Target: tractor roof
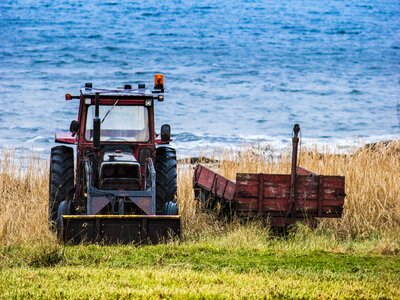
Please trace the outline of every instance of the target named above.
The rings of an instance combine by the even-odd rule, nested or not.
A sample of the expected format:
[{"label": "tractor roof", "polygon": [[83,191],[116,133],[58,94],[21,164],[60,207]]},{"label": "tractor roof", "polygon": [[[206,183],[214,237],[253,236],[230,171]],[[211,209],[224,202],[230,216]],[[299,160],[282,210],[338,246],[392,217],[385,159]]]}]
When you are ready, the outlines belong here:
[{"label": "tractor roof", "polygon": [[81,91],[81,95],[85,97],[95,97],[95,93],[99,93],[100,98],[106,96],[111,97],[153,97],[154,93],[159,93],[159,91],[153,91],[149,89],[145,88],[135,88],[137,89],[129,88],[106,89],[98,88],[82,88]]}]

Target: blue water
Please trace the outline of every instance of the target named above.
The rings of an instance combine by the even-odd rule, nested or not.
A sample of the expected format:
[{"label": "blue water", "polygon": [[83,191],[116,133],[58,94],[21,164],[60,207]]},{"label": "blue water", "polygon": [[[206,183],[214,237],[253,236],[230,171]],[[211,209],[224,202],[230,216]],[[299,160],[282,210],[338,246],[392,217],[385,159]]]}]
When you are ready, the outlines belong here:
[{"label": "blue water", "polygon": [[125,83],[152,82],[153,73],[160,72],[165,73],[168,92],[165,103],[157,103],[157,127],[166,122],[172,125],[175,145],[182,155],[193,154],[201,148],[225,147],[251,141],[258,141],[267,145],[285,145],[290,140],[292,124],[301,123],[303,140],[319,144],[336,143],[344,147],[359,139],[369,141],[398,138],[400,134],[399,82],[400,78],[400,2],[396,0],[354,1],[129,1],[72,1],[36,0],[12,1],[2,0],[0,6],[0,146],[37,149],[47,154],[53,144],[54,132],[68,130],[70,121],[76,117],[77,102],[64,102],[64,94],[68,92],[76,94],[84,82],[92,81],[95,86],[116,87]]}]

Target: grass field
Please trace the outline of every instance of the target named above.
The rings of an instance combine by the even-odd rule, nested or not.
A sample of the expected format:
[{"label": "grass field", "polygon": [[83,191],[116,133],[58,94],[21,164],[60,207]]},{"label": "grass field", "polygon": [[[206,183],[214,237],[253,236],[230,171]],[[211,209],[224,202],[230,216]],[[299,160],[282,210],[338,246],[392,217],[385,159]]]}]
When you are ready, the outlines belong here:
[{"label": "grass field", "polygon": [[115,246],[111,247],[89,246],[61,247],[46,251],[35,249],[32,254],[29,248],[3,248],[1,255],[8,259],[0,270],[0,293],[3,298],[87,298],[119,299],[136,298],[223,298],[227,299],[242,298],[385,298],[400,298],[400,257],[372,254],[356,248],[362,244],[347,245],[348,249],[337,249],[330,251],[321,250],[321,245],[287,245],[295,241],[275,240],[260,244],[260,238],[253,244],[228,246],[229,233],[224,240],[190,242],[138,247],[130,246]]},{"label": "grass field", "polygon": [[[346,176],[346,203],[343,219],[321,221],[314,231],[299,224],[286,237],[277,237],[257,222],[227,224],[209,215],[197,212],[191,186],[192,169],[186,165],[179,167],[178,198],[183,220],[183,240],[155,246],[61,246],[47,227],[48,165],[32,157],[26,161],[16,160],[13,152],[5,152],[0,160],[0,188],[2,204],[0,208],[0,298],[80,298],[84,299],[173,298],[319,298],[363,298],[400,299],[400,141],[387,146],[379,145],[371,149],[363,148],[350,155],[335,155],[325,150],[303,149],[300,159],[301,165],[318,173]],[[222,155],[222,160],[212,167],[231,179],[237,171],[254,172],[289,173],[290,158],[287,152],[276,155],[257,148],[245,149],[239,153],[227,152]],[[22,173],[20,164],[28,166]]]}]

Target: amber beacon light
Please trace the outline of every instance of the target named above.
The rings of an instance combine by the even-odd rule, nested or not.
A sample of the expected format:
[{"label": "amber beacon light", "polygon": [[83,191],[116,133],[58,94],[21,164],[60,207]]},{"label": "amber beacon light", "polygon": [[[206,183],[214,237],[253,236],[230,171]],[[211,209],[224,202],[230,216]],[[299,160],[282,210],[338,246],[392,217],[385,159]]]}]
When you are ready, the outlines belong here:
[{"label": "amber beacon light", "polygon": [[163,90],[164,88],[164,75],[162,74],[155,74],[154,79],[154,89],[156,89]]}]

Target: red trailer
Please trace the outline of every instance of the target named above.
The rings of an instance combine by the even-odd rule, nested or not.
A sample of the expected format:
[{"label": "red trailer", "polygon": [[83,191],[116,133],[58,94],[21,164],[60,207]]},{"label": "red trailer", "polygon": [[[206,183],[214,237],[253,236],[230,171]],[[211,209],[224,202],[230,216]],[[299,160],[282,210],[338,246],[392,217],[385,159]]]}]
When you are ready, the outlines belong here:
[{"label": "red trailer", "polygon": [[345,194],[345,178],[341,176],[322,176],[297,166],[297,151],[299,126],[295,124],[293,142],[292,167],[291,174],[262,174],[240,173],[236,174],[236,182],[231,181],[202,165],[196,165],[193,181],[196,198],[201,202],[203,206],[213,208],[218,207],[219,211],[224,214],[234,213],[240,217],[261,217],[269,220],[272,227],[284,227],[298,221],[314,222],[316,218],[338,218],[342,216]]}]

